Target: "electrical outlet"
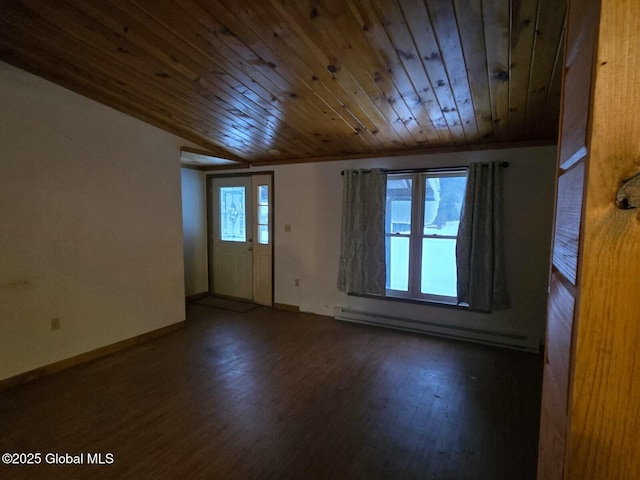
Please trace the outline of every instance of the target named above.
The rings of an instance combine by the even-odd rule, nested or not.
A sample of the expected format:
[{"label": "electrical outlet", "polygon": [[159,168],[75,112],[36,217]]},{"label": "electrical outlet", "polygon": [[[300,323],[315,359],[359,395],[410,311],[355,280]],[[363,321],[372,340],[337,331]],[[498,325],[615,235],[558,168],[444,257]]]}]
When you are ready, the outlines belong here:
[{"label": "electrical outlet", "polygon": [[291,225],[288,224],[284,226],[284,230],[286,233],[290,233],[291,231]]},{"label": "electrical outlet", "polygon": [[295,279],[294,281],[294,285],[295,287],[299,287],[300,282],[299,279]]},{"label": "electrical outlet", "polygon": [[51,329],[52,331],[59,330],[60,328],[60,318],[58,317],[56,317],[51,319]]}]

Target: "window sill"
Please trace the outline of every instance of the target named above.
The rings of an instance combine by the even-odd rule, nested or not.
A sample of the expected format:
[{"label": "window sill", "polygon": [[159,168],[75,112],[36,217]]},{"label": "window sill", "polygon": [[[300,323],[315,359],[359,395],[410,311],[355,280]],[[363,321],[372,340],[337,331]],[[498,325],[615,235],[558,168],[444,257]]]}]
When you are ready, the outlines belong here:
[{"label": "window sill", "polygon": [[366,294],[348,293],[349,296],[396,302],[443,308],[470,311],[469,307],[466,305],[461,305],[431,300],[422,300],[405,298],[388,296],[383,296]]}]

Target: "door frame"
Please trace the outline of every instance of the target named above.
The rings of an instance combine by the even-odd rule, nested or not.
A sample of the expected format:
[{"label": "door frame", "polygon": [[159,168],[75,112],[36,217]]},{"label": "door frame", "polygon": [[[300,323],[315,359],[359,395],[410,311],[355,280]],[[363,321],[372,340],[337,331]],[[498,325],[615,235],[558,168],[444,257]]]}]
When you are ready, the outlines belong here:
[{"label": "door frame", "polygon": [[[272,223],[270,234],[271,262],[271,290],[272,306],[275,302],[275,277],[274,260],[275,230],[275,178],[274,171],[258,171],[250,173],[238,173],[206,174],[206,207],[207,239],[207,261],[208,283],[208,291],[211,296],[213,293],[213,273],[212,269],[213,241],[213,230],[212,215],[213,211],[212,184],[214,179],[237,177],[244,177],[251,178],[258,175],[265,175],[271,177],[271,190],[270,219]],[[252,195],[252,209],[253,207],[253,197],[256,195]],[[251,222],[255,224],[256,219]],[[252,224],[252,232],[254,226]]]}]

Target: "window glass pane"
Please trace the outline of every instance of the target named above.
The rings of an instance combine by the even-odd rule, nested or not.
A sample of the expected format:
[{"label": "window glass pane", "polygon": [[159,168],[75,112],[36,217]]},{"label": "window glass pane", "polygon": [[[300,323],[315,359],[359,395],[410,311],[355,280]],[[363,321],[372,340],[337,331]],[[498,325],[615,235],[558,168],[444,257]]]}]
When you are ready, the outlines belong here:
[{"label": "window glass pane", "polygon": [[268,185],[260,185],[262,186],[258,186],[258,205],[268,205],[269,201],[268,196]]},{"label": "window glass pane", "polygon": [[266,245],[270,244],[269,243],[269,229],[268,225],[258,225],[258,240],[259,244]]},{"label": "window glass pane", "polygon": [[405,237],[386,237],[386,265],[387,271],[386,288],[395,290],[408,291],[409,271],[409,238]]},{"label": "window glass pane", "polygon": [[459,222],[466,184],[466,175],[462,174],[459,176],[440,176],[442,177],[429,176],[425,178],[424,230],[423,231],[425,235],[438,235],[457,236]]},{"label": "window glass pane", "polygon": [[268,185],[260,185],[257,192],[258,202],[258,217],[257,221],[258,225],[258,243],[264,245],[269,244],[269,194]]},{"label": "window glass pane", "polygon": [[455,250],[456,244],[456,239],[451,239],[423,238],[422,245],[421,293],[455,297],[457,296],[457,283],[456,260]]},{"label": "window glass pane", "polygon": [[263,225],[268,225],[268,215],[269,207],[267,206],[258,206],[258,222],[256,223]]},{"label": "window glass pane", "polygon": [[220,224],[221,240],[226,241],[246,242],[245,195],[245,187],[220,187]]},{"label": "window glass pane", "polygon": [[389,177],[387,181],[386,214],[385,219],[386,233],[401,233],[408,234],[411,230],[412,181],[410,178],[404,178],[396,179]]}]

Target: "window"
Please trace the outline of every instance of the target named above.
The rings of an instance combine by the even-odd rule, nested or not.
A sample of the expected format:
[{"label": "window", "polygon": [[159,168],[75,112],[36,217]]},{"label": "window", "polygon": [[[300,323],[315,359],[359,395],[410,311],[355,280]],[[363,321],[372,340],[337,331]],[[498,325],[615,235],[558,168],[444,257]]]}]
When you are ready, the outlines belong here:
[{"label": "window", "polygon": [[452,303],[456,303],[457,283],[455,250],[461,210],[467,178],[466,170],[459,169],[397,174],[389,173],[387,181],[386,216],[385,224],[387,277],[386,282],[386,296],[391,297]]},{"label": "window", "polygon": [[245,226],[246,222],[245,213],[245,187],[239,186],[231,187],[220,187],[220,230],[221,240],[225,241],[240,242],[246,242],[246,233]]}]

